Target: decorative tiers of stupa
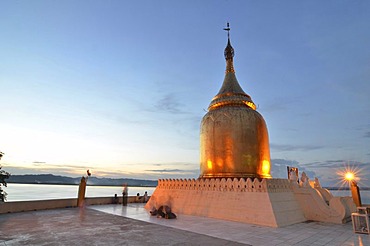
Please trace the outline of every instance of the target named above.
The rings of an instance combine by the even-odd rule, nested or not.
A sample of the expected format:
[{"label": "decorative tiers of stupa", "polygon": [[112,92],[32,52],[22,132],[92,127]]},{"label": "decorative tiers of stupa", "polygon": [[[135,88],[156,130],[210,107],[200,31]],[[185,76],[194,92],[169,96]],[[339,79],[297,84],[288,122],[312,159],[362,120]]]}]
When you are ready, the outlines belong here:
[{"label": "decorative tiers of stupa", "polygon": [[248,107],[256,111],[256,106],[249,95],[245,93],[239,84],[236,77],[233,63],[234,51],[233,47],[231,45],[230,38],[228,32],[228,42],[224,52],[224,55],[226,60],[226,64],[225,77],[221,88],[216,96],[212,100],[207,110],[212,110],[216,109],[220,107],[229,106],[233,106]]}]

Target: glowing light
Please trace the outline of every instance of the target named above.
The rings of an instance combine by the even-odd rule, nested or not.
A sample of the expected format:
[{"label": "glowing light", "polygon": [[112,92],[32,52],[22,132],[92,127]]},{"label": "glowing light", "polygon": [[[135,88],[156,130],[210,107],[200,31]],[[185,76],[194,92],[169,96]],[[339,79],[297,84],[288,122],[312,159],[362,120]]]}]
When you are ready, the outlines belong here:
[{"label": "glowing light", "polygon": [[245,104],[251,108],[255,110],[256,110],[256,107],[254,103],[247,101],[245,101]]},{"label": "glowing light", "polygon": [[336,174],[339,176],[337,177],[341,180],[336,184],[342,186],[348,184],[350,185],[353,182],[360,182],[361,178],[362,175],[366,175],[367,174],[363,172],[366,170],[360,169],[362,168],[347,165],[343,168],[337,171]]},{"label": "glowing light", "polygon": [[346,172],[344,177],[347,181],[351,181],[354,180],[355,176],[354,173],[350,172]]},{"label": "glowing light", "polygon": [[262,166],[262,170],[263,174],[269,174],[270,172],[270,162],[267,160],[263,160]]},{"label": "glowing light", "polygon": [[213,161],[209,160],[207,162],[208,169],[212,169],[212,162]]}]

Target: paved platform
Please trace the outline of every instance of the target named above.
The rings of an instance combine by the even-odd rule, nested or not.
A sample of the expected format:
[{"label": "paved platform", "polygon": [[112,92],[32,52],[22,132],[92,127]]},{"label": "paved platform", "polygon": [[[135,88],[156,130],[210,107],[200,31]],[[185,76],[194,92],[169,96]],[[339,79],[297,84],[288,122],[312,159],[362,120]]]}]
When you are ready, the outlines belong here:
[{"label": "paved platform", "polygon": [[90,206],[84,209],[72,208],[14,213],[0,215],[0,246],[11,245],[233,245],[370,245],[370,235],[352,233],[352,223],[341,225],[314,222],[297,224],[282,228],[273,228],[207,218],[184,215],[180,215],[174,220],[169,220],[153,217],[143,208],[143,204],[130,204],[126,208],[121,205],[108,205]]},{"label": "paved platform", "polygon": [[233,246],[243,245],[242,244],[209,236],[178,229],[167,227],[102,212],[92,209],[67,208],[61,209],[36,211],[5,214],[0,215],[0,246],[21,245],[124,245],[136,245],[140,246],[153,245],[213,245],[220,246],[224,245]]},{"label": "paved platform", "polygon": [[281,228],[274,228],[221,220],[209,218],[185,215],[178,215],[178,218],[174,220],[168,220],[152,216],[144,209],[142,204],[129,204],[128,208],[120,205],[110,205],[92,206],[89,208],[107,213],[168,227],[183,230],[229,241],[250,245],[262,246],[271,245],[277,245],[281,246],[290,245],[310,246],[315,245],[329,245],[333,246],[344,245],[370,245],[370,235],[364,234],[354,234],[351,222],[346,224],[333,224],[317,222],[310,222],[300,223]]}]

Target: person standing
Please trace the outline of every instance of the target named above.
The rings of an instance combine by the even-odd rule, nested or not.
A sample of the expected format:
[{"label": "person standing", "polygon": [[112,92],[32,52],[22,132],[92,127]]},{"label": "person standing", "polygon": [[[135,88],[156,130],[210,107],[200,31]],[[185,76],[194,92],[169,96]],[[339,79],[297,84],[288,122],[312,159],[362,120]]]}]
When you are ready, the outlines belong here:
[{"label": "person standing", "polygon": [[123,199],[122,204],[123,206],[127,206],[128,194],[128,188],[126,182],[123,186],[122,199]]}]

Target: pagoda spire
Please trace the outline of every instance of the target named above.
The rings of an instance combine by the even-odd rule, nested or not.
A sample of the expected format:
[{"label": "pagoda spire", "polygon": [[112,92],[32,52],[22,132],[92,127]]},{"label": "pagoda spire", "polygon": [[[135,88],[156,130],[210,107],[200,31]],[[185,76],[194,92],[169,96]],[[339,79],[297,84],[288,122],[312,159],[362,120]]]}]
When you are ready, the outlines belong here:
[{"label": "pagoda spire", "polygon": [[263,118],[256,110],[256,106],[249,95],[244,92],[237,80],[233,65],[234,50],[231,45],[230,36],[230,24],[228,23],[224,29],[227,33],[227,45],[224,51],[224,55],[226,60],[226,70],[223,83],[218,93],[213,98],[208,108],[208,113],[202,118],[200,139],[201,153],[200,178],[226,178],[271,178],[270,169],[270,157],[268,135],[266,124]]},{"label": "pagoda spire", "polygon": [[221,88],[216,96],[212,100],[208,110],[213,110],[221,107],[230,106],[238,106],[247,107],[256,110],[256,106],[249,95],[245,93],[239,84],[236,76],[233,64],[234,50],[231,45],[230,38],[230,26],[227,22],[227,27],[223,29],[228,32],[228,40],[227,45],[225,49],[224,54],[226,61],[226,68],[224,80]]},{"label": "pagoda spire", "polygon": [[231,47],[230,36],[230,25],[228,21],[227,23],[227,27],[223,29],[226,31],[227,31],[228,37],[228,42],[226,47],[224,51],[224,55],[226,60],[226,69],[225,73],[235,73],[234,67],[233,64],[234,50],[232,46]]}]

